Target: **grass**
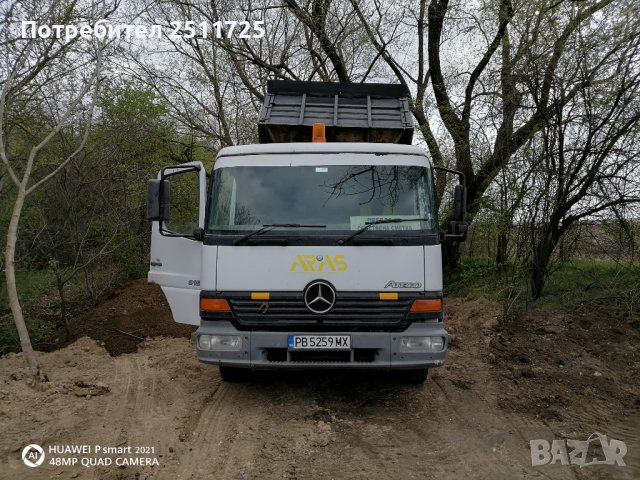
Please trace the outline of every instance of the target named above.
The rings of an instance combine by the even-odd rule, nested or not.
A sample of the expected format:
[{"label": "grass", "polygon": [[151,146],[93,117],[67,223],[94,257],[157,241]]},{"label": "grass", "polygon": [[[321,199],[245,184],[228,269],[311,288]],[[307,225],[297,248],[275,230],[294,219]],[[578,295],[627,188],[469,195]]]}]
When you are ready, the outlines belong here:
[{"label": "grass", "polygon": [[461,259],[459,270],[445,273],[445,295],[455,297],[487,298],[502,303],[509,301],[517,297],[517,302],[520,307],[572,312],[593,309],[605,309],[611,314],[630,318],[637,317],[640,311],[640,263],[577,259],[566,262],[556,262],[552,264],[543,294],[540,298],[533,300],[527,294],[527,272],[511,263],[502,274],[498,271],[492,261],[485,258],[471,257]]},{"label": "grass", "polygon": [[458,267],[454,270],[445,271],[444,284],[444,292],[445,296],[456,297],[486,298],[498,301],[498,290],[489,287],[495,284],[498,274],[494,263],[490,260],[478,257],[465,257],[460,260]]},{"label": "grass", "polygon": [[576,259],[565,264],[553,265],[552,271],[546,284],[544,295],[536,301],[536,308],[573,311],[593,308],[609,310],[613,315],[621,315],[627,317],[637,316],[640,311],[640,263],[622,262],[616,262],[609,260],[594,260]]}]

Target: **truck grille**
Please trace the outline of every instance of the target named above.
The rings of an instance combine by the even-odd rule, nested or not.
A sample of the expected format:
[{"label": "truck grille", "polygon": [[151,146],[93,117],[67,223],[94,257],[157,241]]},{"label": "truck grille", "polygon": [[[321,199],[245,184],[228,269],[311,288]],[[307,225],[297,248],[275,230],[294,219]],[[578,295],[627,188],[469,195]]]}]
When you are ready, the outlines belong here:
[{"label": "truck grille", "polygon": [[311,312],[305,306],[302,294],[272,294],[270,300],[253,300],[245,295],[227,295],[235,320],[239,327],[252,328],[264,328],[303,329],[308,326],[311,330],[334,329],[404,329],[408,325],[407,314],[414,296],[401,297],[397,300],[385,301],[379,300],[378,294],[364,294],[360,292],[354,295],[338,293],[334,307],[328,313],[319,315]]}]

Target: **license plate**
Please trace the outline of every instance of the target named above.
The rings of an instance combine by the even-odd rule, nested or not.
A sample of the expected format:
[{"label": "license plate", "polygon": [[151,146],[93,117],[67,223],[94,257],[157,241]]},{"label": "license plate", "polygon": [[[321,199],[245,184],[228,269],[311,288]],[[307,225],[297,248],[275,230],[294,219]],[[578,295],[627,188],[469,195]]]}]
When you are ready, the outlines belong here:
[{"label": "license plate", "polygon": [[302,350],[351,350],[351,335],[288,335],[288,347],[289,351]]}]

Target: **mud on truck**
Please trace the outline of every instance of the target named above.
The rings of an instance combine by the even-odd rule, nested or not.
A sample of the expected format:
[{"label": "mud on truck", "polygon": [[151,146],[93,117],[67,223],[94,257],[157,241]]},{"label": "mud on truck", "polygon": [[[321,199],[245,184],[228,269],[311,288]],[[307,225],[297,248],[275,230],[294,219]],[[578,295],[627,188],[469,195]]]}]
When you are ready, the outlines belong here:
[{"label": "mud on truck", "polygon": [[424,382],[429,368],[442,365],[447,357],[448,335],[444,327],[441,246],[446,240],[461,241],[466,238],[464,178],[460,172],[444,169],[460,178],[452,191],[453,217],[445,232],[439,228],[434,166],[422,147],[411,145],[414,126],[408,106],[408,91],[400,85],[269,81],[258,125],[260,143],[220,149],[208,180],[202,163],[194,162],[163,168],[155,179],[149,180],[147,214],[152,223],[149,281],[161,286],[176,322],[198,325],[195,341],[198,360],[219,366],[223,381],[236,381],[252,369],[331,369],[392,370],[411,383]]}]

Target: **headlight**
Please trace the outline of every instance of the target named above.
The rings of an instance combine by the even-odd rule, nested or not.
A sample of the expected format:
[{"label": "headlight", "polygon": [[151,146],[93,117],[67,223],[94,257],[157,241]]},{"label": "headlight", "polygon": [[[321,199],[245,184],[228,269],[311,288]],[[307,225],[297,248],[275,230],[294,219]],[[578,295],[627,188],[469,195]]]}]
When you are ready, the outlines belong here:
[{"label": "headlight", "polygon": [[400,337],[400,352],[438,352],[444,350],[444,338],[439,336],[437,337],[422,336],[420,337]]},{"label": "headlight", "polygon": [[230,351],[237,351],[242,349],[242,340],[241,336],[233,335],[199,335],[198,342],[200,349],[205,350]]}]

